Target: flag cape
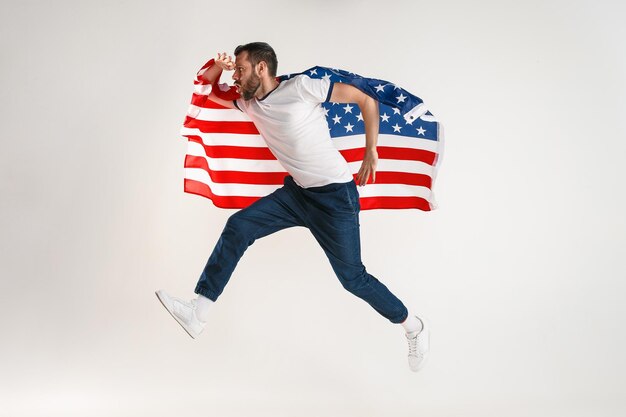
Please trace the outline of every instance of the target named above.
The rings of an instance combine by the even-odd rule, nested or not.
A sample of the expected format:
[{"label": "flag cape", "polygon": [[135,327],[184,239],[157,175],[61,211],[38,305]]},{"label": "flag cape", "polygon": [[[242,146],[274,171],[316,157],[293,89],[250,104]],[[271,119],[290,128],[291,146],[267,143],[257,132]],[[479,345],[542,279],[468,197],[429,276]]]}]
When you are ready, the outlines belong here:
[{"label": "flag cape", "polygon": [[[210,85],[200,76],[214,63],[212,59],[204,65],[198,73],[194,82],[195,90],[180,134],[188,140],[188,148],[185,160],[185,192],[204,196],[221,208],[243,208],[280,187],[287,173],[270,151],[251,120],[239,110],[225,108],[207,99],[212,90],[221,98],[231,100],[239,98],[234,87],[223,84]],[[365,187],[359,187],[361,210],[385,208],[390,209],[413,208],[428,211],[436,208],[432,187],[443,151],[443,127],[426,108],[421,99],[387,81],[363,77],[343,70],[316,66],[300,73],[278,77],[281,82],[297,75],[304,75],[313,78],[328,78],[333,82],[349,83],[379,101],[380,120],[377,151],[379,156],[375,184],[371,179]],[[321,104],[324,109],[333,143],[347,161],[355,177],[364,156],[365,138],[364,124],[359,108],[356,104],[327,103]]]}]

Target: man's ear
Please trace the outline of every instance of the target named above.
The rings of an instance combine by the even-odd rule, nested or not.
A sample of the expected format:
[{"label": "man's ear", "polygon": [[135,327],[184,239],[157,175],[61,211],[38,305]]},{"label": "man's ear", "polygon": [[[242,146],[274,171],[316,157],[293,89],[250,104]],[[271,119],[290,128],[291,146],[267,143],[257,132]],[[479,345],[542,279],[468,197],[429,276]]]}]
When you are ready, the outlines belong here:
[{"label": "man's ear", "polygon": [[264,61],[260,61],[258,64],[257,69],[258,67],[258,74],[259,76],[266,72],[267,72],[267,63]]}]

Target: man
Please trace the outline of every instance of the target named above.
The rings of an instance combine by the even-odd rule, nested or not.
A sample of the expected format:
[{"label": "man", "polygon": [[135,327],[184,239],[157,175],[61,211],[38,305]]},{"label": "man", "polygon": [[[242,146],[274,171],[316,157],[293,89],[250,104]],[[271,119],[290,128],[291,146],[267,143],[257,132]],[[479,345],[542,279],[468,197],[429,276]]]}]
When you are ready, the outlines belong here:
[{"label": "man", "polygon": [[[359,196],[356,185],[365,186],[370,177],[375,181],[378,158],[376,148],[379,124],[378,102],[352,85],[299,75],[281,82],[276,79],[277,59],[274,50],[266,43],[256,42],[236,47],[234,60],[225,53],[218,53],[214,63],[201,76],[213,86],[218,82],[223,70],[232,70],[236,88],[241,97],[233,101],[224,100],[213,90],[207,98],[227,108],[236,108],[248,115],[277,159],[290,175],[285,178],[283,187],[232,215],[229,219],[201,275],[195,290],[198,297],[188,302],[170,296],[161,290],[156,293],[163,305],[192,338],[196,338],[205,327],[210,305],[219,297],[244,252],[255,240],[289,227],[302,226],[309,229],[326,254],[343,287],[368,303],[390,322],[403,325],[409,345],[408,359],[411,370],[418,371],[422,367],[429,348],[429,332],[423,320],[410,313],[401,301],[383,284],[367,272],[361,261],[359,223]],[[360,108],[365,126],[366,152],[355,182],[346,161],[332,144],[321,102],[356,103]]]}]

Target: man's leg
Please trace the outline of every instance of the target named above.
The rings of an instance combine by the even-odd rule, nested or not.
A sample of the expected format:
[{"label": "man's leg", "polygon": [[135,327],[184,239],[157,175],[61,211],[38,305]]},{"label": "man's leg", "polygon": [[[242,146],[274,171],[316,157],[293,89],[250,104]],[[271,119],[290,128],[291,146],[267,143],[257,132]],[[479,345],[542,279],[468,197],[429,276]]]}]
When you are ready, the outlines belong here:
[{"label": "man's leg", "polygon": [[219,297],[230,278],[238,262],[248,247],[253,244],[255,240],[283,229],[295,226],[303,226],[304,224],[293,207],[295,202],[287,187],[282,187],[271,194],[260,199],[251,205],[235,213],[229,218],[213,251],[209,258],[197,284],[195,292],[214,301]]},{"label": "man's leg", "polygon": [[347,184],[332,184],[328,186],[311,189],[302,189],[301,196],[316,202],[310,204],[307,219],[307,225],[325,252],[339,280],[346,289],[370,304],[377,311],[393,323],[401,323],[405,330],[409,347],[408,360],[411,371],[418,371],[423,367],[429,348],[429,330],[425,322],[416,316],[410,316],[406,307],[388,288],[367,272],[361,261],[359,221],[358,217],[360,209],[358,192],[355,184],[352,182]]},{"label": "man's leg", "polygon": [[197,299],[187,301],[170,296],[162,290],[155,292],[158,298],[166,309],[192,338],[197,338],[204,328],[206,323],[208,312],[208,306],[219,297],[223,290],[243,253],[255,240],[285,228],[304,224],[297,213],[302,212],[288,187],[283,187],[246,208],[237,212],[230,217],[199,279],[195,292],[199,295]]},{"label": "man's leg", "polygon": [[334,271],[345,289],[369,303],[374,309],[393,323],[401,323],[407,319],[408,311],[404,305],[384,284],[367,272],[361,260],[360,233],[358,216],[360,209],[358,200],[359,196],[354,181],[346,184],[337,184],[309,189],[303,189],[303,198],[316,200],[316,204],[311,204],[307,224],[312,233],[325,252]]}]

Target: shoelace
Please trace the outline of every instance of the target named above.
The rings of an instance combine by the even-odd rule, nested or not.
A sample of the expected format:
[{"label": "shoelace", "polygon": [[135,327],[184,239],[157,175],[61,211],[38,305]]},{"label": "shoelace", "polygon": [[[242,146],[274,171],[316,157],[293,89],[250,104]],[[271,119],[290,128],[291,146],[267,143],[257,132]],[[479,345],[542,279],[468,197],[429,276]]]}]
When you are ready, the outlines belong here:
[{"label": "shoelace", "polygon": [[417,344],[418,336],[420,335],[415,335],[417,336],[407,338],[409,349],[409,356],[418,356],[417,348]]}]

